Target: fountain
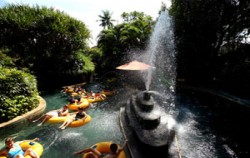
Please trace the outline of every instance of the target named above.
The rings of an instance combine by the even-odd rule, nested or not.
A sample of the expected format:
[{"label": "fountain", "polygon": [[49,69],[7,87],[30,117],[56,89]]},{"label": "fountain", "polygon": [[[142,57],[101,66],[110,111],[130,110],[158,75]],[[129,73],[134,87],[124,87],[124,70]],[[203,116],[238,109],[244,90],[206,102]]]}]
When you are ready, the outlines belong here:
[{"label": "fountain", "polygon": [[[141,157],[145,158],[150,157],[154,157],[154,152],[171,155],[167,151],[170,149],[175,133],[174,125],[175,123],[174,119],[170,117],[166,111],[170,107],[174,107],[175,67],[175,55],[173,37],[173,33],[171,25],[171,20],[167,11],[162,11],[162,12],[157,21],[146,52],[143,61],[154,67],[148,70],[144,76],[146,91],[141,91],[129,98],[125,106],[121,108],[121,121],[123,132],[126,138],[129,139],[130,152],[133,157]],[[157,90],[149,91],[149,88]]]},{"label": "fountain", "polygon": [[167,128],[168,126],[167,116],[163,109],[154,101],[154,99],[148,91],[144,91],[139,93],[138,92],[137,96],[134,96],[129,99],[127,104],[125,114],[127,121],[132,128],[133,129],[140,140],[142,142],[148,145],[157,147],[167,145],[169,142],[169,137],[170,130]]}]

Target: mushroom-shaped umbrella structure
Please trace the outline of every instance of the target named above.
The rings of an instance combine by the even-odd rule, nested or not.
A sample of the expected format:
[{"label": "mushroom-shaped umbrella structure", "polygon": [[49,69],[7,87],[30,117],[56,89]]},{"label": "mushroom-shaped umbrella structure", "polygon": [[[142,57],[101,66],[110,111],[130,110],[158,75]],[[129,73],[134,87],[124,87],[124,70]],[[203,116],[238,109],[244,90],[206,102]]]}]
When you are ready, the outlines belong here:
[{"label": "mushroom-shaped umbrella structure", "polygon": [[123,70],[149,70],[147,69],[151,68],[153,67],[149,65],[142,62],[140,62],[136,60],[132,61],[126,64],[116,67],[116,69]]}]

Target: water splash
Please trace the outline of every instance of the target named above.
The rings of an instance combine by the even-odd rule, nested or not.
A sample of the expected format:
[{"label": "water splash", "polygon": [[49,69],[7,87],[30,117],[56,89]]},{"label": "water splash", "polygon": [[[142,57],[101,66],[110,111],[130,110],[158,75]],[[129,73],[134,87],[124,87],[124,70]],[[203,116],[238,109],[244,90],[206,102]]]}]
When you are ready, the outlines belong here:
[{"label": "water splash", "polygon": [[175,53],[174,36],[171,17],[170,16],[168,12],[169,11],[162,11],[156,23],[155,27],[151,36],[150,39],[148,47],[146,51],[146,55],[144,57],[144,61],[149,64],[153,66],[153,68],[149,70],[147,74],[144,76],[145,84],[147,90],[152,89],[156,89],[162,93],[165,93],[166,88],[162,88],[167,86],[169,91],[174,91],[176,74],[175,69]]}]

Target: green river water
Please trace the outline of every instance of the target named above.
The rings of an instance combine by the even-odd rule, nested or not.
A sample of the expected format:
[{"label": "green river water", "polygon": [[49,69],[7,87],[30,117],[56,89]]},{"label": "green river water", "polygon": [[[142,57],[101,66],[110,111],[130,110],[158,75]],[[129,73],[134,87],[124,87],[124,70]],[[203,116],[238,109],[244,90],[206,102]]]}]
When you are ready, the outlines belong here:
[{"label": "green river water", "polygon": [[[42,157],[51,158],[55,158],[80,157],[82,156],[73,156],[72,153],[79,150],[86,148],[98,142],[107,141],[111,141],[119,143],[123,143],[124,140],[123,135],[120,130],[119,117],[120,105],[114,105],[113,102],[117,98],[114,96],[110,96],[112,97],[108,97],[106,101],[102,102],[95,103],[85,111],[92,117],[91,121],[87,124],[83,126],[75,128],[67,128],[63,130],[58,129],[60,124],[45,124],[42,126],[37,126],[38,123],[33,123],[30,121],[20,124],[16,125],[15,128],[7,129],[2,128],[0,132],[1,134],[0,139],[2,140],[0,145],[4,147],[4,138],[10,135],[17,136],[16,140],[30,139],[36,137],[40,138],[40,142],[44,147],[44,151]],[[53,92],[41,95],[46,101],[47,105],[45,112],[55,109],[57,109],[67,103],[67,96],[59,91]]]}]

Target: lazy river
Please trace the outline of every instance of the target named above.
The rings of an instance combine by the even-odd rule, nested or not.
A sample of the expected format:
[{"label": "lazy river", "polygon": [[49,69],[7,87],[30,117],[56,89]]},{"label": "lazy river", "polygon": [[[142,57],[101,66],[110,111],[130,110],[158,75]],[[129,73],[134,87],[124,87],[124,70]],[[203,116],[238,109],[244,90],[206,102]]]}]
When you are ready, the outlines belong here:
[{"label": "lazy river", "polygon": [[[249,157],[249,152],[245,143],[247,143],[247,135],[250,129],[246,124],[249,119],[249,107],[240,106],[222,99],[209,95],[192,91],[182,91],[177,93],[176,106],[167,110],[175,119],[177,123],[177,136],[178,142],[174,141],[173,146],[178,144],[180,155],[177,151],[172,157],[193,158],[213,158],[217,157],[222,158]],[[72,153],[102,141],[113,141],[122,144],[124,140],[123,134],[120,127],[119,116],[120,107],[122,107],[131,94],[128,89],[120,89],[116,95],[108,97],[106,101],[96,103],[86,111],[92,118],[89,124],[76,128],[67,128],[64,130],[58,130],[59,125],[51,124],[46,124],[40,127],[30,121],[19,125],[13,129],[0,129],[1,148],[4,144],[3,139],[8,135],[17,136],[17,140],[39,137],[41,143],[44,147],[44,152],[42,156],[47,158],[74,157],[82,157],[80,156],[73,156]],[[59,108],[67,102],[65,95],[58,91],[41,95],[47,101],[47,106],[46,111]],[[130,157],[128,150],[127,157]]]},{"label": "lazy river", "polygon": [[[42,156],[47,158],[72,157],[72,153],[78,150],[89,147],[91,145],[101,141],[113,141],[119,143],[123,143],[123,139],[122,134],[120,131],[119,122],[119,112],[118,107],[116,111],[116,106],[109,103],[111,97],[104,102],[95,103],[86,111],[93,119],[87,124],[83,126],[75,128],[67,128],[63,130],[58,129],[60,124],[51,124],[47,123],[42,126],[37,126],[38,123],[34,123],[30,121],[18,125],[13,129],[0,129],[1,148],[4,144],[3,140],[8,135],[17,136],[17,140],[27,139],[36,137],[40,138],[40,142],[44,147],[44,152]],[[59,91],[48,93],[41,96],[46,100],[47,106],[45,112],[51,110],[60,108],[67,103],[67,96]]]},{"label": "lazy river", "polygon": [[[214,95],[209,94],[198,91],[179,89],[172,95],[167,90],[176,89],[175,82],[176,77],[175,68],[175,56],[173,34],[171,23],[171,19],[166,12],[163,12],[156,23],[154,31],[151,38],[146,59],[149,59],[148,63],[156,68],[151,70],[146,77],[145,86],[147,90],[153,90],[157,91],[161,94],[166,94],[166,98],[170,99],[161,105],[166,111],[176,122],[176,138],[172,145],[179,149],[171,151],[171,156],[168,156],[168,151],[161,157],[178,158],[245,158],[250,157],[249,148],[249,137],[250,127],[248,126],[250,118],[250,111],[249,106],[243,106]],[[98,142],[107,141],[112,141],[121,144],[125,141],[120,124],[120,109],[127,101],[136,90],[132,88],[124,87],[122,84],[116,87],[117,94],[109,97],[105,101],[96,103],[86,111],[93,119],[87,124],[77,128],[67,128],[64,130],[58,130],[59,125],[51,124],[46,124],[40,127],[36,126],[38,124],[28,121],[19,125],[12,129],[0,129],[0,147],[4,146],[3,141],[5,137],[10,135],[17,136],[17,140],[28,139],[38,137],[45,150],[42,157],[51,158],[57,158],[82,157],[72,155],[73,152],[86,148]],[[48,104],[45,112],[53,109],[57,109],[67,103],[67,97],[59,91],[41,94]],[[127,158],[130,158],[129,150],[126,150]],[[121,79],[128,81],[124,75]],[[134,81],[140,80],[137,76]]]}]

